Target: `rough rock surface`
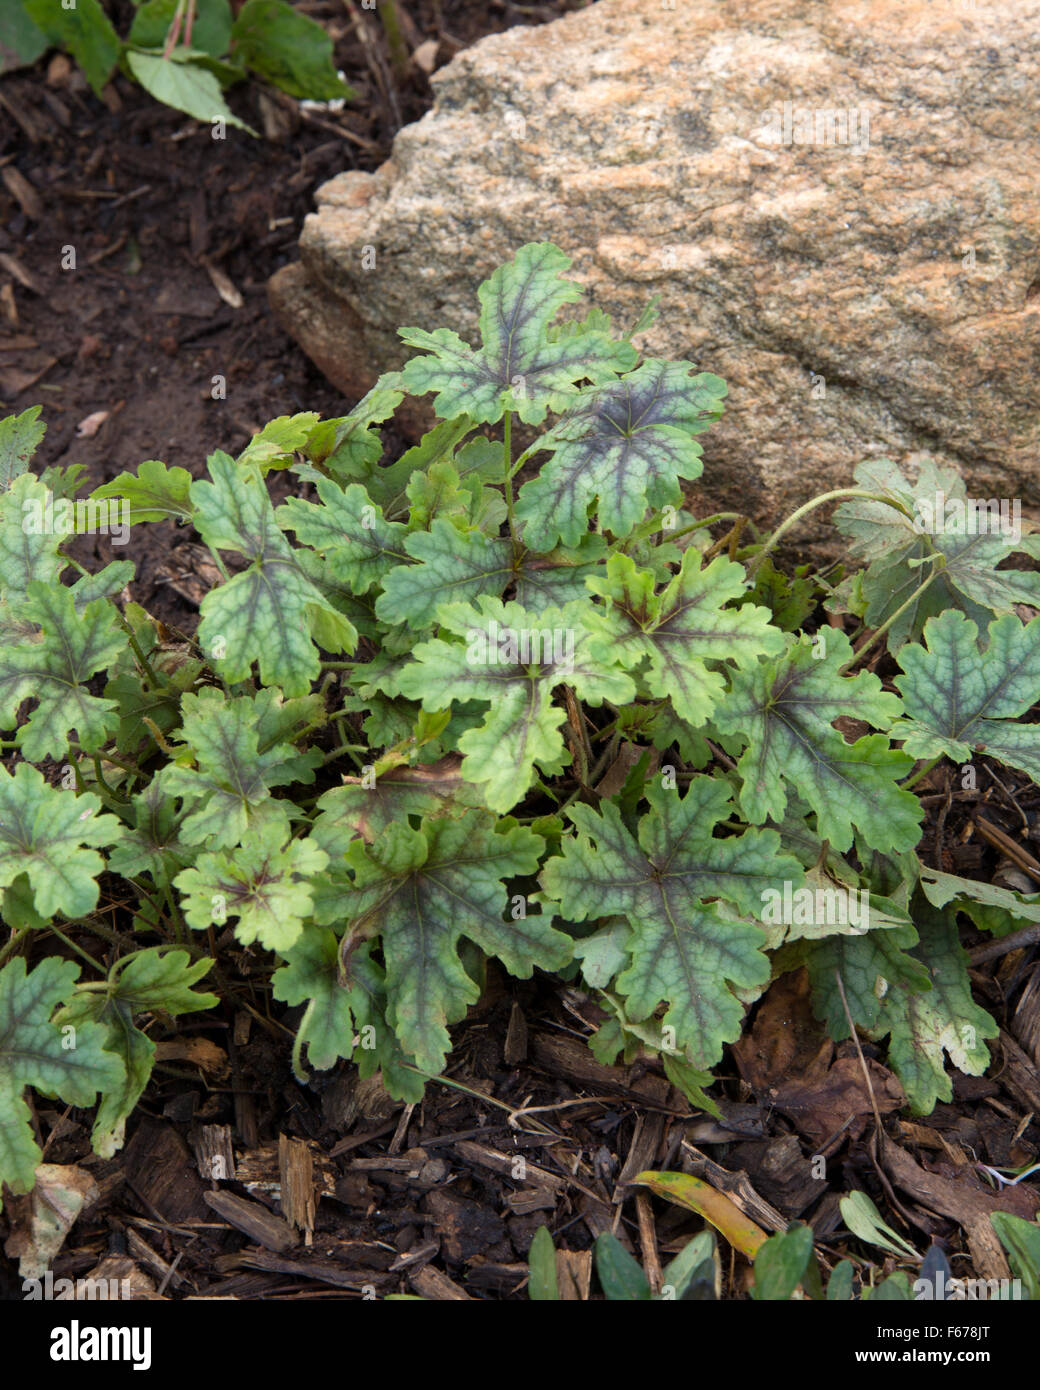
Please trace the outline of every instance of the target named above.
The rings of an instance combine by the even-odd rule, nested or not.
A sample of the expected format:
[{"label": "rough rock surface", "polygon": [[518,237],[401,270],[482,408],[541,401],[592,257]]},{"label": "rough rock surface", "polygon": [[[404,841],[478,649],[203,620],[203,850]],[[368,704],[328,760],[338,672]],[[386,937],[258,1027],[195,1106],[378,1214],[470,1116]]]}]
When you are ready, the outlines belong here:
[{"label": "rough rock surface", "polygon": [[477,283],[525,241],[552,239],[573,257],[572,273],[620,324],[632,324],[652,293],[661,295],[661,319],[636,341],[646,354],[690,358],[729,381],[725,419],[705,437],[704,496],[769,519],[828,486],[844,486],[862,457],[931,455],[965,469],[976,495],[1016,496],[1035,506],[1040,486],[1040,0],[869,0],[837,6],[793,0],[602,0],[557,22],[486,38],[435,75],[435,110],[397,136],[391,159],[373,175],[348,171],[324,186],[300,241],[302,261],[275,276],[270,296],[280,319],[337,386],[354,395],[408,356],[396,336],[397,325],[448,326],[473,340]]}]

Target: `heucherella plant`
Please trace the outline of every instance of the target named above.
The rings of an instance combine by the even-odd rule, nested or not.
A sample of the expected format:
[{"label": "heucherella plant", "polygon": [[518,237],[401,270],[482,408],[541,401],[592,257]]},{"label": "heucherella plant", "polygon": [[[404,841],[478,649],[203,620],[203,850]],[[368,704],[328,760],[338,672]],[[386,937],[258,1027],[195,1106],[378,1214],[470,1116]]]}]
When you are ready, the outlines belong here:
[{"label": "heucherella plant", "polygon": [[[914,485],[892,465],[873,462],[846,491],[838,520],[867,566],[835,586],[804,567],[788,577],[772,563],[776,544],[805,509],[767,538],[738,514],[693,515],[704,433],[723,411],[726,384],[690,363],[641,358],[633,340],[653,316],[620,334],[600,309],[560,321],[582,296],[559,248],[529,244],[480,288],[479,343],[445,329],[400,331],[416,354],[340,420],[303,413],[270,422],[237,458],[214,452],[202,478],[153,459],[78,500],[75,516],[118,514],[130,528],[172,520],[195,531],[223,579],[204,596],[194,637],[174,633],[125,596],[134,568],[123,558],[91,574],[70,559],[54,503],[82,491],[77,470],[29,468],[44,431],[37,407],[0,424],[0,917],[0,1180],[24,1191],[39,1159],[26,1088],[84,1106],[100,1095],[94,1143],[110,1153],[147,1083],[155,1053],[148,1020],[218,1006],[242,951],[267,964],[273,1003],[301,1008],[292,1061],[300,1077],[348,1058],[411,1101],[446,1064],[453,1026],[479,998],[485,959],[521,979],[536,971],[579,973],[604,1010],[592,1047],[604,1063],[651,1052],[691,1101],[711,1109],[712,1071],[775,974],[807,966],[817,1010],[837,1039],[853,1027],[882,1042],[916,1112],[952,1095],[946,1064],[981,1075],[997,1025],[972,999],[957,913],[998,934],[1040,917],[1040,899],[961,879],[917,858],[923,811],[913,788],[933,760],[987,758],[1037,777],[1040,740],[1026,714],[1040,698],[1040,617],[1025,622],[1011,606],[1038,597],[1035,574],[994,569],[1016,542],[916,530]],[[438,423],[400,458],[386,460],[379,431],[408,393],[429,397]],[[963,499],[963,484],[926,466],[923,487]],[[266,482],[272,470],[292,477],[290,497],[276,505]],[[194,988],[218,960],[221,996]],[[104,954],[79,944],[97,930]]]}]

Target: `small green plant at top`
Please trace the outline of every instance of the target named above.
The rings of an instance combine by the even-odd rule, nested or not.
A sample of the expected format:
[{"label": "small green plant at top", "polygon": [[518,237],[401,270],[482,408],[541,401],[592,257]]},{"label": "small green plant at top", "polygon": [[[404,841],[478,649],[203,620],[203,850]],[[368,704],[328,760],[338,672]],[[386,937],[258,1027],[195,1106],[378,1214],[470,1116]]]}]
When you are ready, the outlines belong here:
[{"label": "small green plant at top", "polygon": [[99,96],[117,68],[160,101],[206,123],[217,121],[249,129],[227,106],[222,91],[253,74],[295,97],[322,101],[349,99],[357,95],[337,74],[332,61],[332,41],[319,24],[284,0],[247,0],[235,17],[228,0],[135,0],[137,8],[126,36],[121,39],[99,0],[78,0],[70,7],[57,0],[10,0],[0,22],[0,71],[33,62],[51,45],[66,49],[77,62],[94,92]]}]

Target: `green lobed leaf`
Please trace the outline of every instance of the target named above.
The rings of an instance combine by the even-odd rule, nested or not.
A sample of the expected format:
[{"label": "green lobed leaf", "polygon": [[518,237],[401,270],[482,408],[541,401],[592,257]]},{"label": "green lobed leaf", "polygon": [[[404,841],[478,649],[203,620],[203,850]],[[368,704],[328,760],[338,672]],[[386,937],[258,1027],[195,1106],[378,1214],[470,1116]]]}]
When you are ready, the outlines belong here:
[{"label": "green lobed leaf", "polygon": [[680,479],[693,480],[702,474],[701,447],[694,437],[720,416],[727,385],[719,378],[703,372],[691,377],[692,364],[649,359],[622,379],[584,390],[559,422],[539,442],[539,448],[552,451],[552,459],[521,489],[516,509],[526,543],[536,549],[551,549],[559,537],[572,546],[588,528],[587,511],[595,500],[600,527],[619,537],[628,536],[649,508],[681,504]]},{"label": "green lobed leaf", "polygon": [[215,848],[229,848],[270,820],[285,821],[292,804],[271,801],[270,788],[296,782],[311,784],[322,754],[314,748],[300,754],[290,742],[315,706],[310,698],[283,703],[279,691],[270,689],[229,700],[210,686],[195,694],[186,693],[182,700],[183,724],[181,736],[194,767],[179,762],[167,765],[158,776],[164,793],[182,798],[187,812],[179,831],[186,845],[207,844]]},{"label": "green lobed leaf", "polygon": [[45,528],[43,522],[48,501],[54,497],[43,480],[30,473],[24,473],[14,478],[7,491],[0,491],[0,589],[6,604],[16,604],[26,597],[29,583],[34,580],[53,581],[60,575],[67,563],[59,551],[63,536]]},{"label": "green lobed leaf", "polygon": [[808,947],[806,961],[813,990],[813,1006],[817,1016],[824,1020],[832,1038],[840,1042],[849,1036],[848,1024],[836,977],[840,973],[852,1019],[855,1025],[870,1033],[887,1031],[883,1026],[886,995],[896,986],[907,995],[928,992],[932,983],[926,966],[907,952],[919,942],[916,930],[911,926],[858,935],[833,935]]},{"label": "green lobed leaf", "polygon": [[0,765],[0,887],[12,886],[21,874],[26,875],[33,892],[35,910],[47,920],[59,912],[71,919],[87,915],[96,905],[99,893],[97,877],[105,865],[93,846],[111,845],[122,838],[122,824],[112,814],[97,815],[101,800],[90,794],[79,795],[49,785],[37,769],[22,761],[12,775]]},{"label": "green lobed leaf", "polygon": [[34,1137],[30,1110],[23,1097],[26,1086],[32,1085],[77,1107],[92,1104],[97,1091],[119,1085],[122,1068],[119,1058],[104,1050],[105,1029],[90,1021],[76,1027],[74,1033],[62,1032],[51,1020],[56,1009],[72,995],[79,972],[78,965],[51,957],[43,960],[27,974],[24,958],[16,957],[0,969],[0,1181],[17,1194],[32,1190],[36,1166],[44,1157]]},{"label": "green lobed leaf", "polygon": [[224,924],[230,916],[239,917],[234,929],[236,938],[245,946],[257,941],[266,949],[284,951],[296,941],[313,906],[313,889],[309,880],[328,866],[328,855],[310,839],[286,841],[286,824],[273,819],[262,822],[246,843],[229,850],[200,854],[194,866],[180,872],[173,882],[183,896],[182,908],[187,924],[197,930]]},{"label": "green lobed leaf", "polygon": [[784,634],[770,624],[768,610],[750,605],[729,609],[725,605],[747,592],[744,568],[720,555],[702,569],[700,553],[692,549],[684,552],[680,570],[661,593],[655,594],[652,574],[638,569],[629,555],[613,554],[607,563],[605,576],[587,579],[588,590],[607,600],[607,611],[597,619],[596,626],[609,640],[619,664],[632,671],[644,658],[650,666],[644,680],[651,695],[669,700],[676,716],[696,726],[704,723],[726,691],[722,674],[707,663],[731,661],[738,666],[753,667],[760,654],[775,656],[785,649]]},{"label": "green lobed leaf", "polygon": [[632,928],[626,947],[632,962],[616,982],[618,993],[627,996],[626,1011],[635,1022],[649,1018],[663,1001],[670,1005],[662,1023],[674,1029],[676,1045],[699,1070],[708,1071],[720,1057],[723,1044],[738,1037],[744,1009],[731,988],[761,986],[769,977],[769,963],[763,952],[764,932],[750,921],[726,919],[710,899],[721,898],[734,904],[747,918],[760,914],[765,890],[781,890],[787,880],[797,887],[804,876],[797,861],[781,853],[776,831],[751,829],[740,836],[715,837],[712,828],[732,811],[727,785],[708,777],[694,776],[684,799],[655,781],[648,790],[649,812],[640,820],[637,839],[627,829],[616,806],[605,801],[598,812],[578,804],[567,811],[579,834],[562,842],[562,855],[547,862],[540,877],[544,890],[566,918],[577,922],[623,913]]},{"label": "green lobed leaf", "polygon": [[196,481],[190,487],[196,527],[210,548],[237,551],[252,562],[248,568],[205,595],[200,606],[201,616],[197,637],[204,650],[214,656],[215,668],[231,683],[247,679],[257,659],[263,685],[279,685],[287,696],[303,696],[321,671],[315,640],[331,651],[353,650],[358,632],[305,575],[280,530],[265,485],[249,466],[239,465],[218,450],[207,462],[212,482]]},{"label": "green lobed leaf", "polygon": [[319,1070],[329,1070],[340,1057],[356,1061],[362,1079],[381,1071],[384,1086],[394,1097],[414,1102],[421,1100],[425,1082],[407,1065],[385,1020],[386,997],[385,974],[371,954],[371,942],[351,943],[348,970],[343,966],[339,941],[328,928],[307,925],[293,946],[284,952],[286,963],[272,976],[272,994],[290,1005],[307,1004],[298,1028],[294,1055],[299,1058],[306,1047],[309,1063]]},{"label": "green lobed leaf", "polygon": [[926,992],[917,992],[897,983],[886,994],[880,1026],[890,1031],[889,1062],[901,1082],[914,1114],[930,1114],[938,1100],[951,1101],[953,1096],[952,1083],[945,1070],[945,1053],[961,1072],[974,1076],[983,1076],[991,1061],[984,1039],[998,1036],[999,1026],[972,999],[967,954],[960,945],[955,912],[935,910],[919,901],[913,914],[920,941],[912,953],[928,973],[931,988]]},{"label": "green lobed leaf", "polygon": [[896,784],[914,768],[912,759],[897,750],[880,734],[863,737],[850,745],[832,726],[841,715],[887,729],[900,714],[899,697],[882,691],[880,679],[868,671],[845,677],[839,671],[854,655],[845,633],[829,628],[814,639],[789,639],[786,653],[733,675],[730,693],[712,717],[722,734],[743,733],[749,743],[737,767],[742,780],[740,807],[752,823],[783,819],[790,783],[816,812],[818,833],[840,852],[852,846],[854,827],[874,849],[910,849],[918,842],[923,811],[916,797]]},{"label": "green lobed leaf", "polygon": [[160,460],[146,460],[139,465],[135,473],[124,472],[91,494],[92,499],[117,499],[126,503],[126,519],[130,525],[172,519],[182,522],[192,519],[192,508],[189,495],[191,476],[186,469],[178,467],[170,468]]},{"label": "green lobed leaf", "polygon": [[1020,720],[1040,698],[1040,617],[1026,624],[1012,614],[992,621],[981,651],[977,625],[955,609],[928,620],[924,629],[924,645],[906,643],[897,654],[904,673],[896,678],[907,716],[893,724],[890,736],[903,739],[905,752],[922,759],[945,755],[958,762],[969,762],[975,752],[982,752],[1040,781],[1040,726]]},{"label": "green lobed leaf", "polygon": [[530,612],[515,604],[483,596],[476,605],[453,603],[442,605],[438,615],[441,629],[465,639],[461,641],[430,640],[414,647],[412,662],[372,682],[385,692],[419,700],[425,710],[445,709],[455,700],[490,702],[483,724],[462,734],[457,747],[464,755],[463,776],[480,786],[486,805],[497,811],[507,811],[525,794],[537,766],[550,775],[561,770],[569,759],[559,730],[566,711],[552,703],[553,688],[566,683],[588,704],[625,703],[635,695],[632,679],[615,667],[605,641],[586,630],[581,604]]},{"label": "green lobed leaf", "polygon": [[408,817],[457,813],[480,805],[477,790],[461,776],[461,761],[457,755],[448,755],[437,762],[425,765],[392,767],[376,776],[371,770],[360,777],[344,776],[343,784],[324,793],[317,803],[318,817],[315,823],[315,834],[328,835],[333,826],[343,828],[349,840],[359,835],[370,843],[395,823],[406,822]]},{"label": "green lobed leaf", "polygon": [[[850,540],[849,553],[869,557],[867,572],[857,577],[866,625],[878,628],[921,591],[889,629],[887,640],[891,652],[920,635],[928,618],[956,608],[983,625],[993,613],[1006,614],[1019,602],[1040,606],[1040,574],[997,570],[1001,561],[1025,547],[1014,536],[989,529],[989,518],[974,520],[975,532],[933,529],[937,498],[946,499],[948,515],[942,524],[958,522],[957,512],[967,506],[966,483],[955,471],[924,460],[914,484],[889,460],[870,460],[855,470],[856,485],[891,499],[892,504],[857,498],[836,508],[834,522]],[[937,562],[942,570],[926,588],[921,589]]]},{"label": "green lobed leaf", "polygon": [[408,558],[404,544],[408,529],[403,524],[385,521],[381,510],[358,483],[344,489],[332,481],[323,479],[316,484],[321,506],[293,497],[278,508],[276,514],[279,525],[295,532],[300,541],[313,547],[324,555],[335,578],[347,585],[353,594],[362,595]]},{"label": "green lobed leaf", "polygon": [[380,935],[386,970],[387,1016],[402,1047],[423,1071],[436,1075],[442,1069],[449,1045],[447,1025],[461,1019],[480,991],[465,969],[459,954],[460,939],[466,938],[487,955],[500,959],[511,974],[527,979],[536,965],[549,970],[564,966],[572,956],[570,939],[550,926],[549,917],[532,913],[505,920],[508,903],[504,879],[534,873],[544,841],[529,829],[473,809],[459,817],[425,820],[418,831],[398,821],[368,847],[359,840],[352,844],[344,862],[354,876],[351,882],[336,876],[336,865],[315,908],[315,920],[326,925],[345,921],[368,936]]},{"label": "green lobed leaf", "polygon": [[428,531],[415,531],[404,541],[404,549],[417,564],[400,565],[386,574],[375,611],[384,621],[408,623],[411,628],[433,626],[442,603],[474,600],[484,594],[499,596],[511,585],[515,586],[515,601],[526,607],[561,605],[585,597],[584,580],[595,574],[604,548],[603,538],[588,536],[580,547],[539,556],[514,545],[508,538],[488,537],[475,530],[461,531],[447,519],[434,518]]},{"label": "green lobed leaf", "polygon": [[932,905],[941,908],[954,901],[958,910],[969,916],[981,929],[991,931],[1000,936],[1027,922],[1040,922],[1040,893],[1026,896],[983,881],[965,878],[922,866],[920,883],[923,893]]},{"label": "green lobed leaf", "polygon": [[191,848],[178,837],[184,814],[177,811],[173,795],[168,793],[161,779],[157,777],[151,780],[142,791],[133,797],[130,804],[133,823],[127,826],[123,837],[109,853],[108,862],[110,870],[128,879],[147,872],[158,883],[171,880],[174,873],[187,866],[194,856]]},{"label": "green lobed leaf", "polygon": [[42,406],[33,406],[20,414],[9,416],[0,421],[0,492],[7,491],[16,477],[25,473],[34,454],[45,434],[46,426],[38,419]]},{"label": "green lobed leaf", "polygon": [[37,701],[26,722],[18,729],[17,742],[24,756],[35,761],[64,758],[72,730],[87,753],[99,749],[116,726],[116,703],[90,694],[85,686],[93,675],[114,663],[126,645],[126,636],[116,627],[116,614],[104,598],[86,603],[78,614],[71,589],[34,580],[29,583],[22,611],[27,619],[41,625],[42,637],[0,649],[0,728],[13,729],[21,703],[29,698]]},{"label": "green lobed leaf", "polygon": [[452,330],[441,328],[429,333],[412,327],[398,330],[405,343],[429,354],[411,359],[402,370],[403,384],[416,396],[435,391],[434,409],[443,420],[465,415],[475,422],[494,423],[510,410],[527,424],[541,424],[548,411],[563,408],[581,380],[606,381],[636,362],[635,350],[598,332],[550,342],[547,329],[561,306],[580,298],[582,287],[561,277],[572,261],[553,243],[532,243],[521,247],[514,259],[498,268],[479,288],[481,348],[473,349]]}]

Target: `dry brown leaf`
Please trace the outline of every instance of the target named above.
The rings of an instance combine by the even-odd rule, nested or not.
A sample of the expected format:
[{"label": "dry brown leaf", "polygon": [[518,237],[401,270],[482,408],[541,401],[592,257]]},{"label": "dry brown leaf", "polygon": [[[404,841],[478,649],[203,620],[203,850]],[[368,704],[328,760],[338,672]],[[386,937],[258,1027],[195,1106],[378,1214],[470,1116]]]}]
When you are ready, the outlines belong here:
[{"label": "dry brown leaf", "polygon": [[185,1037],[156,1042],[155,1062],[183,1061],[198,1066],[204,1071],[218,1078],[226,1076],[231,1072],[226,1052],[208,1039],[200,1037]]},{"label": "dry brown leaf", "polygon": [[18,281],[25,288],[36,294],[43,294],[43,287],[30,270],[14,257],[7,253],[0,251],[0,266]]},{"label": "dry brown leaf", "polygon": [[223,270],[203,259],[203,264],[215,289],[222,300],[231,307],[237,309],[242,308],[244,302],[242,296],[229,277]]},{"label": "dry brown leaf", "polygon": [[440,41],[436,39],[427,39],[416,47],[412,55],[413,61],[427,76],[435,70]]},{"label": "dry brown leaf", "polygon": [[36,222],[42,220],[44,214],[43,205],[37,190],[21,172],[13,165],[6,165],[0,172],[0,176],[11,195],[16,199],[25,215]]},{"label": "dry brown leaf", "polygon": [[89,1173],[75,1165],[39,1164],[36,1169],[36,1181],[32,1193],[10,1198],[7,1204],[10,1232],[4,1247],[7,1256],[19,1259],[19,1272],[22,1279],[41,1279],[52,1264],[74,1222],[82,1212],[97,1200],[98,1189],[94,1179]]},{"label": "dry brown leaf", "polygon": [[76,428],[76,435],[81,438],[89,438],[94,436],[109,417],[110,413],[108,410],[99,410],[92,413],[79,422]]}]

